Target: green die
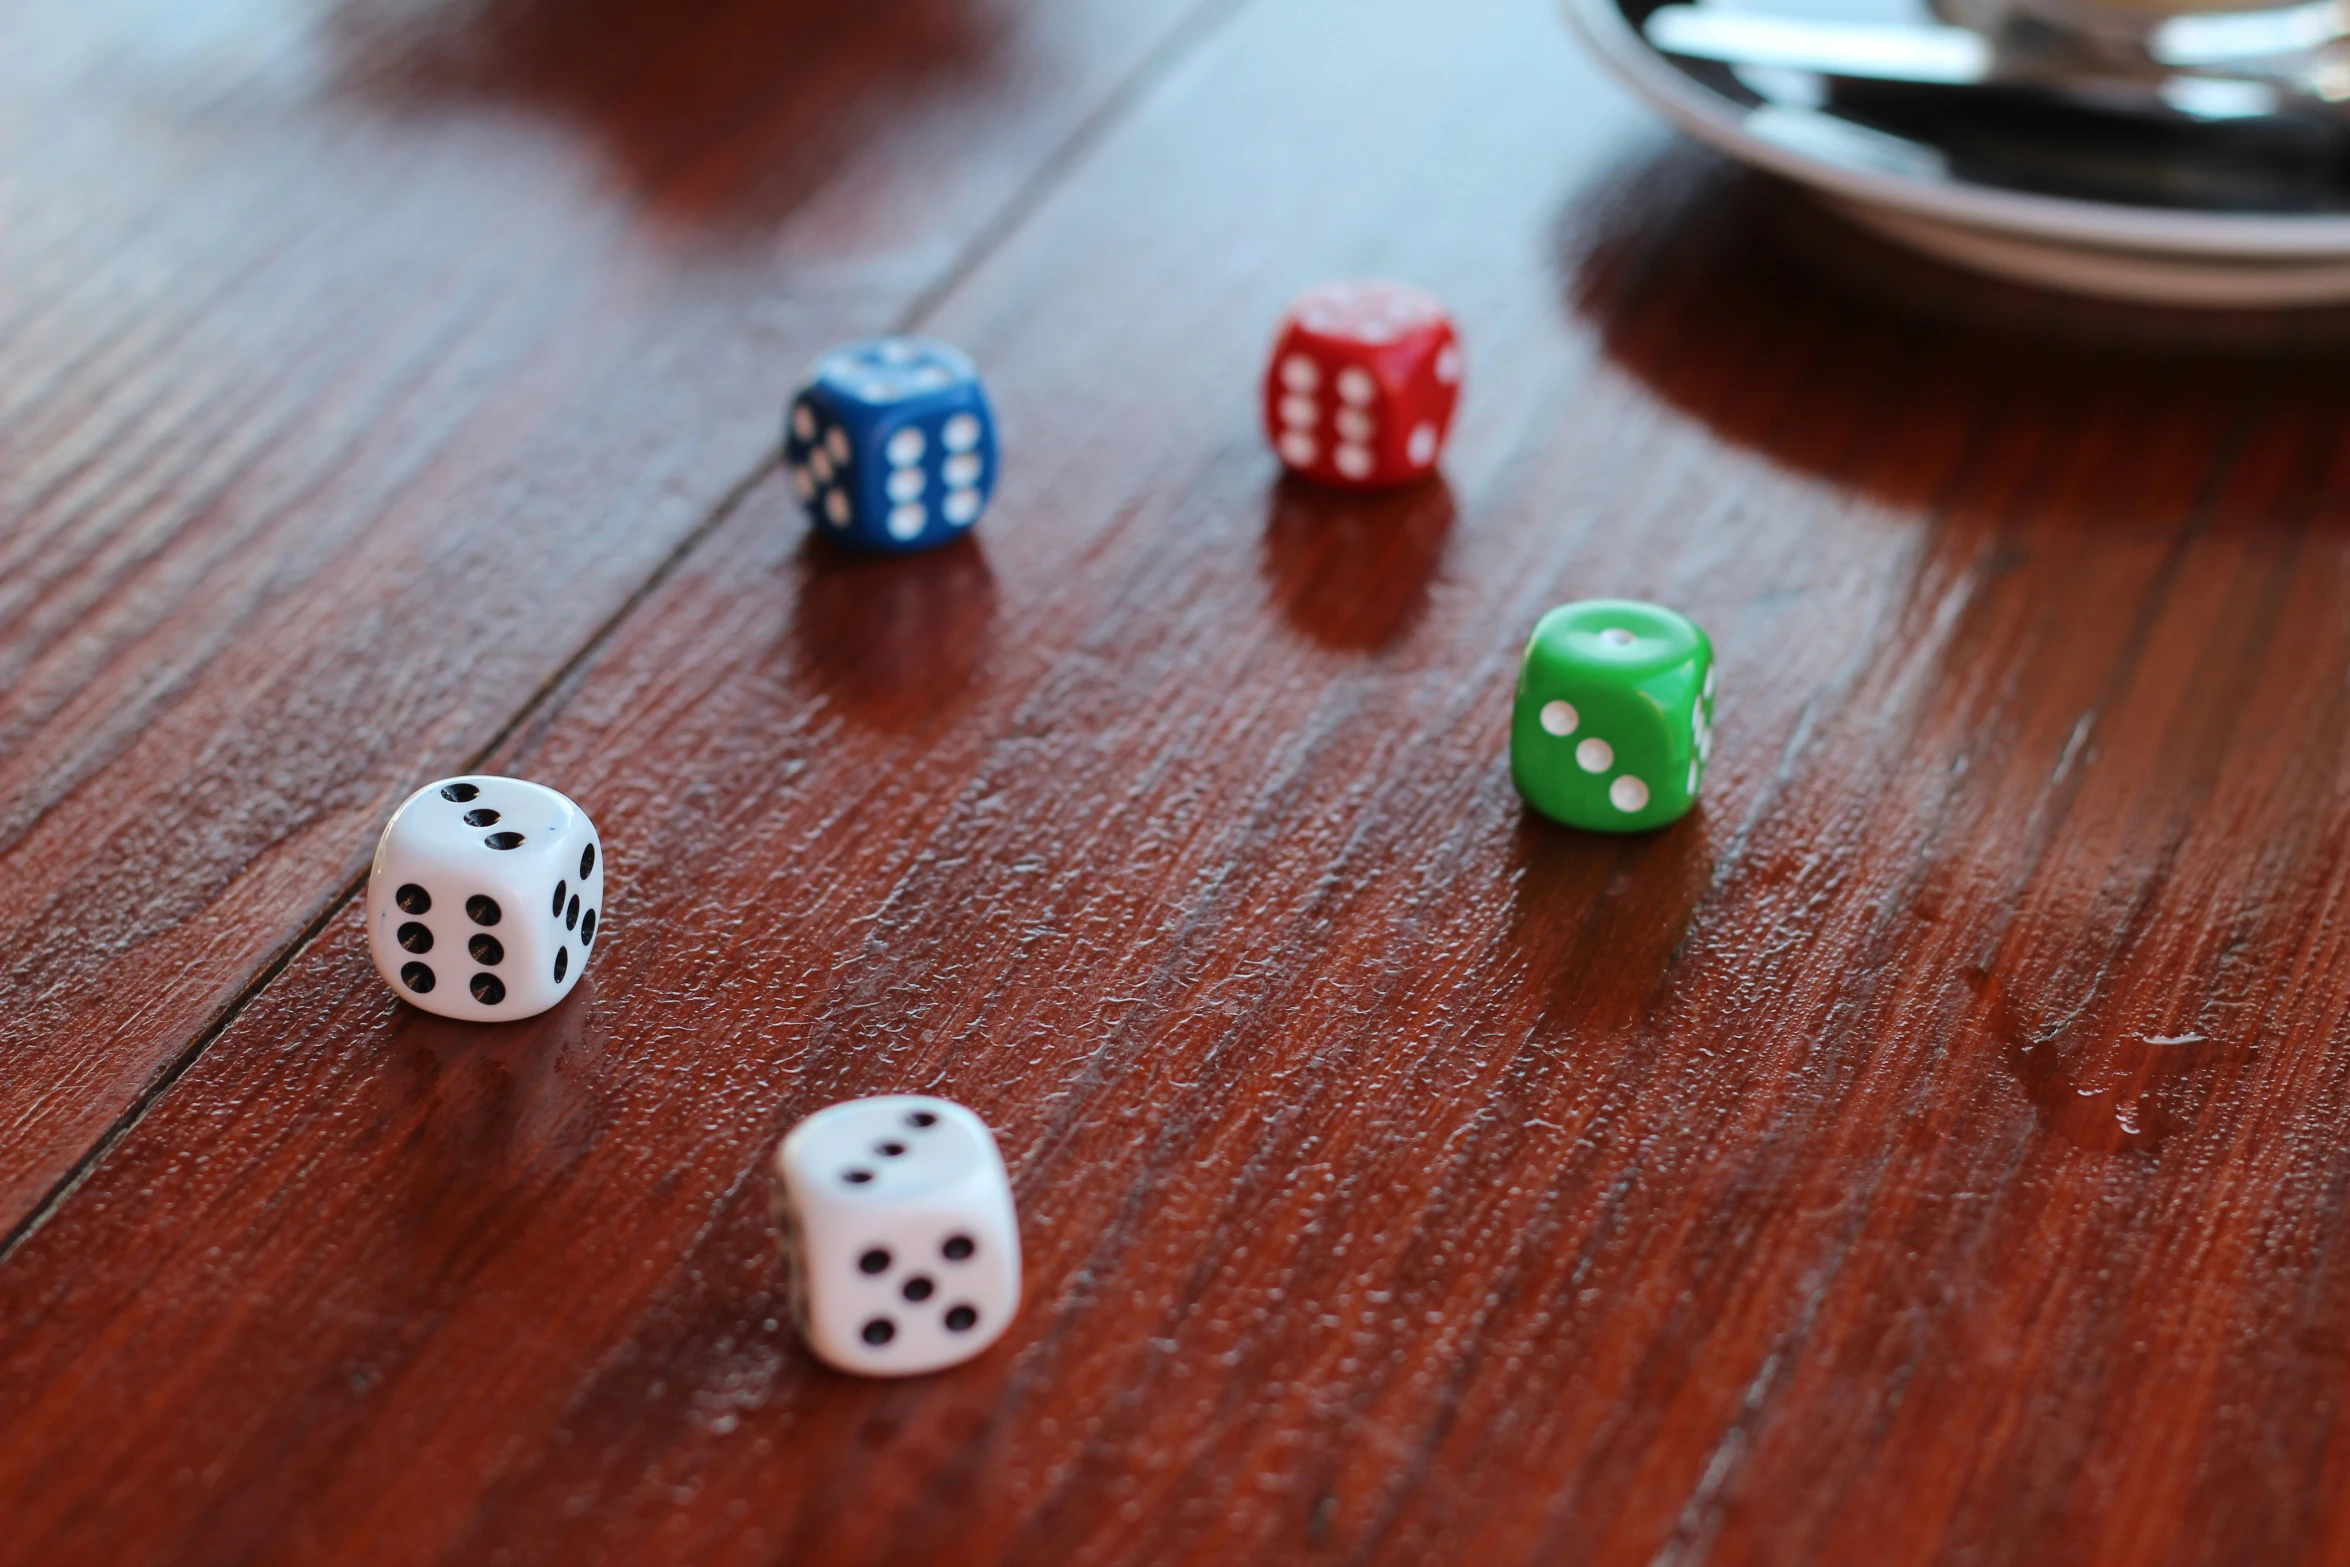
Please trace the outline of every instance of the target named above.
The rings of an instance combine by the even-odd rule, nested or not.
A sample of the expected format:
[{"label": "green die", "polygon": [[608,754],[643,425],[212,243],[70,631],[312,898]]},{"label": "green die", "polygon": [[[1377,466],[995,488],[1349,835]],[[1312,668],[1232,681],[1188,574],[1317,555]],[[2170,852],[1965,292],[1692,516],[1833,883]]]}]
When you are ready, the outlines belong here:
[{"label": "green die", "polygon": [[1527,802],[1540,813],[1565,824],[1594,831],[1627,832],[1661,827],[1683,816],[1695,802],[1711,747],[1714,683],[1711,641],[1693,621],[1669,609],[1629,600],[1589,600],[1559,606],[1541,617],[1527,646],[1514,700],[1510,746],[1512,777]]}]

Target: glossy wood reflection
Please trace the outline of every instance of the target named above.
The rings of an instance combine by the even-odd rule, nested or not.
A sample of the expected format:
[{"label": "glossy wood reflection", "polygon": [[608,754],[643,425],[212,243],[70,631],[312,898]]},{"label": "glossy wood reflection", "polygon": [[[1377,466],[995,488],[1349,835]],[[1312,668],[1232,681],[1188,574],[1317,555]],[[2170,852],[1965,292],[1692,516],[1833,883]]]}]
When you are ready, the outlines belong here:
[{"label": "glossy wood reflection", "polygon": [[[740,244],[686,324],[645,315],[670,407],[610,473],[772,414],[720,365],[771,307],[820,338],[870,278],[985,366],[1013,459],[976,537],[917,560],[870,562],[812,541],[775,476],[683,501],[662,547],[608,555],[602,612],[534,623],[528,659],[466,622],[447,670],[530,668],[546,683],[423,679],[405,756],[316,822],[303,888],[323,921],[210,1037],[196,1009],[136,1025],[180,1070],[0,1264],[0,1471],[12,1541],[41,1560],[135,1562],[1222,1563],[2324,1562],[2340,1558],[2350,1155],[2341,1151],[2350,639],[2350,382],[2272,330],[2085,311],[1923,270],[1673,143],[1599,82],[1539,7],[1251,0],[1176,20],[1080,129],[1079,93],[1018,107],[982,88],[998,48],[1107,61],[1140,36],[1060,10],[1019,25],[916,9],[808,54],[847,101],[903,104],[947,146],[972,91],[1043,174],[900,274],[874,233],[944,178],[871,120],[839,179],[752,175],[794,112],[717,114],[702,91],[753,91],[768,14],[712,7],[617,118],[599,109],[623,57],[675,41],[628,7],[585,10],[587,40],[492,7],[465,48],[419,44],[396,13],[333,21],[353,111],[456,126],[518,50],[535,113],[589,121],[633,202],[605,219],[663,256]],[[971,1103],[1000,1133],[1021,1200],[1030,1293],[1009,1339],[969,1367],[904,1383],[854,1382],[813,1365],[783,1327],[760,1163],[794,1118],[847,1095],[920,1089]],[[374,978],[337,879],[393,796],[467,736],[596,813],[613,877],[596,963],[566,1005],[523,1025],[470,1029],[403,1009]],[[1670,831],[1617,841],[1565,832],[1520,808],[1499,755],[1518,647],[1541,608],[1601,592],[1671,601],[1709,627],[1721,656],[1720,744],[1702,808]],[[1300,282],[1356,269],[1421,279],[1455,305],[1471,349],[1470,394],[1442,483],[1366,500],[1279,480],[1253,428],[1263,332]],[[249,730],[247,777],[319,768],[348,706],[318,648],[420,680],[411,622],[387,616],[308,642],[227,617],[219,657],[273,657],[312,705]],[[24,534],[61,649],[97,649],[55,549]],[[566,382],[584,419],[625,420],[638,392]],[[79,884],[92,922],[151,916],[106,880]],[[328,558],[303,590],[324,604],[359,580]],[[400,536],[424,560],[481,557],[429,530]],[[219,973],[277,950],[240,925]],[[131,748],[106,773],[180,789]],[[759,188],[703,232],[709,192]],[[228,613],[198,572],[186,614]]]},{"label": "glossy wood reflection", "polygon": [[109,1129],[131,1116],[351,883],[388,808],[424,778],[463,769],[763,460],[796,366],[835,337],[884,329],[968,263],[1103,111],[1182,41],[1194,4],[905,0],[877,6],[329,0],[286,6],[9,3],[0,10],[0,107],[11,175],[0,194],[0,322],[13,372],[0,407],[0,1028],[0,1237],[20,1227]]}]

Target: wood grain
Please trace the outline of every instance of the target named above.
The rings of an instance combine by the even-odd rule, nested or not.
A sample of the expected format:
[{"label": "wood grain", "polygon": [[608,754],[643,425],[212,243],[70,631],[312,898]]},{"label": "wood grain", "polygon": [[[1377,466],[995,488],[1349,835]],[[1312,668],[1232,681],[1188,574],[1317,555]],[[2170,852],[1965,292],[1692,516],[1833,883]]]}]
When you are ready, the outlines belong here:
[{"label": "wood grain", "polygon": [[797,367],[828,340],[886,328],[988,244],[1133,80],[1181,42],[1191,0],[998,6],[975,0],[895,0],[885,5],[432,3],[230,7],[13,0],[0,53],[0,332],[12,371],[0,411],[0,1105],[0,1235],[11,1231],[328,909],[360,869],[387,807],[424,779],[462,769],[761,462]]},{"label": "wood grain", "polygon": [[[0,1423],[12,1538],[35,1559],[123,1562],[2315,1562],[2341,1559],[2350,1156],[2340,1149],[2350,586],[2350,396],[2333,360],[2069,344],[1893,303],[1785,258],[1779,228],[1820,222],[1666,142],[1576,59],[1539,7],[1255,0],[1141,100],[926,318],[986,366],[1013,454],[995,510],[970,545],[883,565],[811,545],[777,484],[754,489],[500,744],[490,762],[573,792],[598,816],[614,876],[607,944],[571,1002],[530,1024],[478,1030],[404,1011],[372,977],[348,906],[292,958],[0,1267]],[[838,1097],[919,1087],[974,1104],[1004,1138],[1023,1211],[1029,1302],[1006,1344],[964,1369],[899,1385],[817,1369],[782,1329],[758,1165],[790,1120]],[[1721,655],[1720,749],[1701,811],[1667,833],[1601,840],[1527,817],[1499,756],[1518,645],[1543,606],[1604,591],[1672,601],[1710,628]],[[1276,306],[1299,282],[1344,269],[1420,278],[1460,313],[1472,379],[1446,482],[1361,504],[1277,482],[1253,428],[1252,375]]]}]

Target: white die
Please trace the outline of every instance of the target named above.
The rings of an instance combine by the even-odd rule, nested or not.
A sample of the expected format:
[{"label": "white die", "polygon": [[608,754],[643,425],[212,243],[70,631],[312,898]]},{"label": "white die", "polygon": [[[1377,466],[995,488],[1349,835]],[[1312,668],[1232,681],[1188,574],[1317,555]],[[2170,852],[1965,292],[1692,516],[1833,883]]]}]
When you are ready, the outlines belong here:
[{"label": "white die", "polygon": [[839,1370],[868,1375],[907,1375],[936,1370],[974,1357],[1004,1333],[1017,1310],[1021,1283],[1019,1240],[1009,1181],[993,1137],[975,1114],[946,1100],[915,1096],[886,1096],[836,1104],[810,1115],[790,1130],[775,1154],[771,1204],[782,1238],[794,1322],[813,1353]]},{"label": "white die", "polygon": [[411,1004],[441,1016],[486,1022],[526,1018],[552,1007],[577,983],[600,931],[606,866],[594,825],[575,803],[554,790],[516,778],[477,776],[442,780],[417,791],[394,814],[381,836],[370,874],[365,907],[371,956],[386,982]]}]

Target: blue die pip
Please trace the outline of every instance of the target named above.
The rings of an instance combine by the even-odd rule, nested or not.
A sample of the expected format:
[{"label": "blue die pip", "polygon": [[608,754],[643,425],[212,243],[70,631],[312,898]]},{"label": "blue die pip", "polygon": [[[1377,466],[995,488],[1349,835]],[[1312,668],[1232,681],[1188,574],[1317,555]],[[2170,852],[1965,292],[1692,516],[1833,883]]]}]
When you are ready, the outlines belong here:
[{"label": "blue die pip", "polygon": [[994,489],[998,456],[994,419],[974,366],[962,352],[932,338],[889,337],[843,347],[822,355],[791,405],[785,436],[785,459],[792,485],[821,532],[852,546],[901,553],[933,547],[964,534],[981,514]]}]

